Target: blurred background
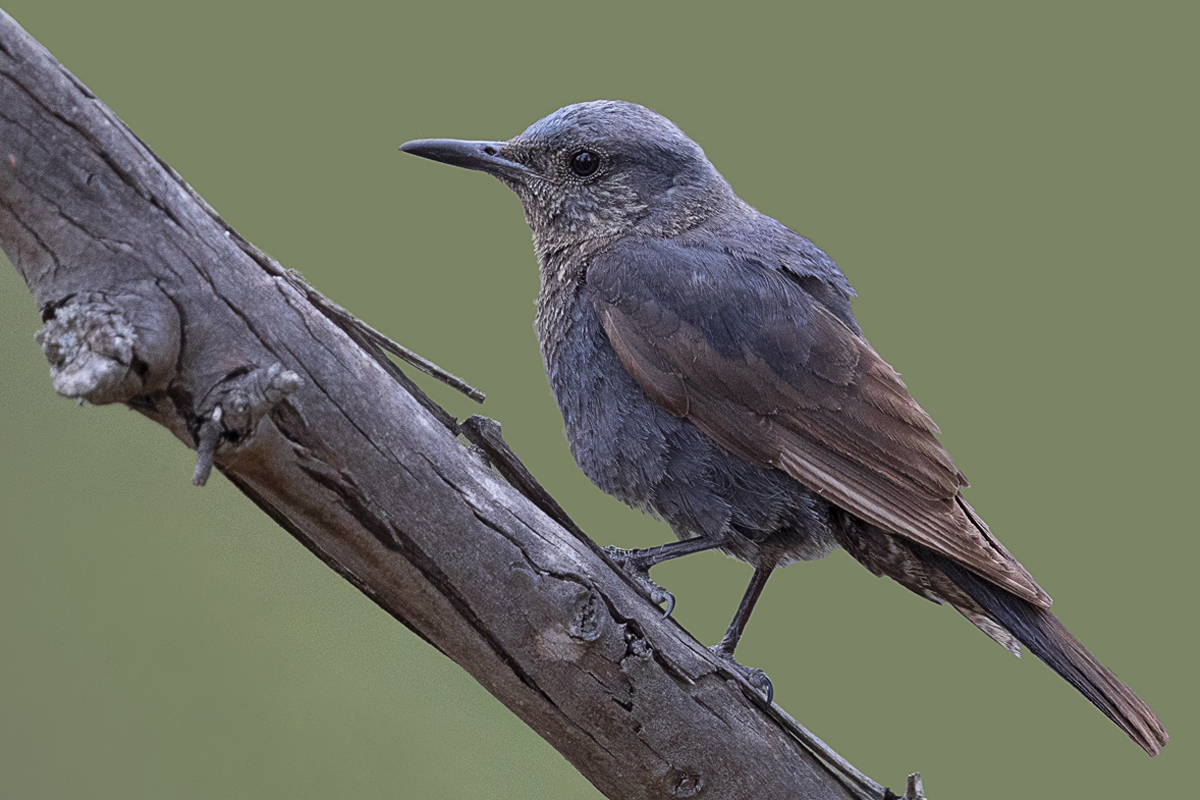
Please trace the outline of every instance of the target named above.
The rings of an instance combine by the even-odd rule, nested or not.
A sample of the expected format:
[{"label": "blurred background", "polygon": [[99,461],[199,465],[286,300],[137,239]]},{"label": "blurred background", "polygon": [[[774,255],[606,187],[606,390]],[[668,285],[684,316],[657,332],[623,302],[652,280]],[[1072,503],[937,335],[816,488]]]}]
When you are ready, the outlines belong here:
[{"label": "blurred background", "polygon": [[[779,703],[866,773],[897,789],[918,768],[931,798],[1174,797],[1194,785],[1197,537],[1187,498],[1196,492],[1196,445],[1197,5],[1184,3],[824,4],[708,10],[696,4],[464,4],[204,2],[5,0],[2,5],[242,233],[361,318],[489,393],[482,408],[420,375],[423,386],[459,418],[479,411],[502,421],[508,442],[597,542],[644,547],[670,539],[670,530],[594,490],[570,460],[531,329],[538,274],[519,203],[497,180],[398,154],[397,145],[414,137],[508,138],[564,103],[620,97],[659,109],[697,140],[743,198],[810,237],[837,260],[862,295],[855,305],[863,330],[944,429],[943,441],[973,483],[968,499],[1057,601],[1055,609],[1076,635],[1159,711],[1174,741],[1152,761],[1032,655],[1018,662],[960,618],[868,573],[843,553],[781,572],[769,583],[738,656],[772,676]],[[124,407],[81,408],[53,394],[34,336],[38,312],[8,261],[0,263],[0,773],[8,798],[598,798],[598,792],[464,673],[335,576],[219,477],[203,490],[190,486],[193,452]],[[659,567],[654,577],[678,596],[677,619],[706,644],[719,640],[750,574],[746,565],[706,553]]]}]

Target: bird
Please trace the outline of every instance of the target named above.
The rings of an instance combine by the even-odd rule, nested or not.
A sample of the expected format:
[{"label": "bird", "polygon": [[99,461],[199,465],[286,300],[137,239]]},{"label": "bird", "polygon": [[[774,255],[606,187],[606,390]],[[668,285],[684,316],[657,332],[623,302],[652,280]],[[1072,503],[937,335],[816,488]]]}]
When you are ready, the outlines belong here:
[{"label": "bird", "polygon": [[1092,656],[1050,611],[1051,599],[961,495],[968,483],[936,436],[941,431],[863,334],[851,306],[856,292],[832,258],[806,238],[738,197],[699,146],[665,116],[636,103],[601,99],[562,107],[507,141],[419,139],[401,145],[401,152],[493,175],[515,192],[522,202],[541,273],[534,326],[547,376],[575,462],[599,489],[668,523],[677,541],[644,549],[604,548],[669,614],[675,598],[649,578],[649,569],[665,560],[716,548],[753,566],[753,576],[725,635],[712,651],[773,700],[766,673],[736,663],[733,653],[772,571],[798,561],[820,560],[840,546],[876,576],[886,576],[925,599],[949,605],[999,644],[1019,656],[1023,645],[1061,675],[1153,757],[1169,737],[1152,709]]}]

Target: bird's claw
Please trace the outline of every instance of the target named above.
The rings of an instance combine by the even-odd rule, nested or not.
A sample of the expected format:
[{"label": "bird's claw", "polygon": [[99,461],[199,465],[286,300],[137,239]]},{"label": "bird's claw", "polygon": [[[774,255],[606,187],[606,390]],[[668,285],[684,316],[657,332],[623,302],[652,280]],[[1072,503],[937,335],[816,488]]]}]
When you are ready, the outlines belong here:
[{"label": "bird's claw", "polygon": [[605,546],[602,551],[637,584],[656,606],[666,603],[666,608],[663,614],[664,619],[669,617],[673,611],[676,602],[673,594],[659,586],[649,577],[648,571],[649,567],[644,564],[639,557],[640,551],[609,546]]},{"label": "bird's claw", "polygon": [[764,697],[768,705],[773,704],[773,685],[769,678],[763,670],[742,665],[734,660],[732,656],[720,644],[708,649],[727,663],[731,669]]},{"label": "bird's claw", "polygon": [[673,594],[660,588],[660,590],[665,596],[665,602],[667,603],[667,607],[663,612],[663,618],[669,618],[675,606],[675,598]]},{"label": "bird's claw", "polygon": [[772,705],[774,693],[773,684],[763,670],[755,668],[745,668],[747,671],[744,676],[749,683],[764,696],[768,705]]}]

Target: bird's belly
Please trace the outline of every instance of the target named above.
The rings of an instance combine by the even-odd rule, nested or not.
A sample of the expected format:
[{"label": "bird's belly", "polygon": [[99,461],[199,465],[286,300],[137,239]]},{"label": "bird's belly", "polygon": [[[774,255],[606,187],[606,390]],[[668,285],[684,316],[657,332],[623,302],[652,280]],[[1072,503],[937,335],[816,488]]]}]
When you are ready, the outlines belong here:
[{"label": "bird's belly", "polygon": [[573,309],[568,334],[546,351],[546,372],[564,420],[564,431],[577,464],[600,490],[666,521],[680,538],[729,532],[738,534],[728,552],[753,564],[766,554],[784,562],[824,558],[835,546],[828,504],[783,472],[742,459],[719,446],[690,421],[673,416],[648,399],[612,348],[589,302],[585,300]]}]

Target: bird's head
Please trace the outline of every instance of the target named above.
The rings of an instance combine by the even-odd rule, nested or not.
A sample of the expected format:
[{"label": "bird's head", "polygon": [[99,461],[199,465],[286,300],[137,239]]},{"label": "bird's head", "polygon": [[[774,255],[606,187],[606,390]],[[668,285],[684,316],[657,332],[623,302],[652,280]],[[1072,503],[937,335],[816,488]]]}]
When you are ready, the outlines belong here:
[{"label": "bird's head", "polygon": [[597,101],[564,106],[508,141],[418,140],[405,143],[400,150],[444,163],[491,173],[512,188],[521,199],[539,252],[642,232],[650,235],[671,236],[697,225],[735,199],[727,183],[706,158],[703,150],[668,119],[645,107],[621,101]]}]

